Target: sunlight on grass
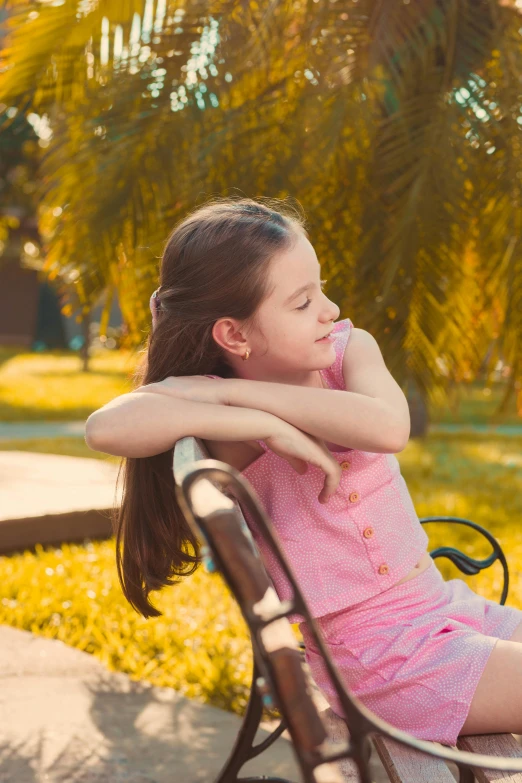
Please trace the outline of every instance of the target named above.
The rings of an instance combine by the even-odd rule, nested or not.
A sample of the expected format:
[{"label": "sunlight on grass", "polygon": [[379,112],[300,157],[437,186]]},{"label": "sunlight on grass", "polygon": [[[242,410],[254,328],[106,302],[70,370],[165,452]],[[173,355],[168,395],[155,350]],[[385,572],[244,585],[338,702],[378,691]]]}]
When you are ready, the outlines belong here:
[{"label": "sunlight on grass", "polygon": [[73,437],[58,437],[56,438],[14,439],[10,440],[0,440],[0,450],[5,451],[23,451],[63,455],[77,457],[94,458],[119,464],[121,458],[117,456],[109,455],[102,452],[92,450],[88,447],[83,438]]},{"label": "sunlight on grass", "polygon": [[[130,391],[132,387],[131,376],[142,355],[140,351],[94,351],[90,361],[91,372],[81,373],[81,360],[78,354],[58,350],[41,353],[23,351],[14,347],[0,346],[0,420],[5,421],[86,419],[92,412],[120,394]],[[495,424],[522,424],[522,418],[517,415],[515,395],[510,399],[506,412],[495,417],[494,413],[504,393],[505,383],[495,383],[487,389],[482,381],[466,384],[461,384],[458,389],[461,400],[458,410],[452,411],[450,405],[430,409],[430,417],[433,422],[458,422],[465,424],[476,422]],[[453,390],[451,399],[456,399],[457,392]]]},{"label": "sunlight on grass", "polygon": [[[475,381],[467,383],[461,383],[451,394],[453,402],[440,408],[432,406],[430,412],[430,421],[447,423],[458,422],[464,425],[480,422],[486,422],[492,425],[497,424],[503,424],[522,425],[522,418],[517,412],[516,392],[512,394],[504,412],[496,413],[505,393],[505,382],[495,382],[488,386],[482,381]],[[452,409],[454,403],[460,396],[460,401],[454,410]]]},{"label": "sunlight on grass", "polygon": [[[240,611],[219,574],[209,575],[202,567],[178,585],[154,596],[153,602],[165,613],[163,617],[146,620],[132,610],[121,594],[114,561],[114,540],[78,545],[65,545],[0,558],[0,579],[3,586],[0,613],[0,622],[60,640],[95,655],[112,669],[126,672],[132,677],[175,688],[187,696],[241,714],[246,706],[250,685],[252,657],[247,629]],[[511,576],[507,605],[522,608],[522,539],[519,532],[522,515],[522,473],[520,466],[522,438],[430,436],[423,441],[413,440],[398,457],[419,516],[453,515],[467,518],[484,526],[498,539],[506,554]],[[441,545],[451,545],[480,560],[490,555],[490,545],[478,533],[462,525],[426,524],[430,551]],[[502,570],[499,563],[476,577],[466,577],[448,560],[436,559],[437,566],[446,579],[463,578],[473,590],[497,602],[502,589]]]},{"label": "sunlight on grass", "polygon": [[125,672],[134,678],[144,678],[154,684],[173,687],[185,695],[242,714],[247,702],[251,675],[252,655],[246,627],[239,608],[221,579],[207,574],[202,568],[180,584],[158,595],[153,602],[165,613],[162,617],[146,620],[131,609],[122,595],[115,569],[113,540],[83,545],[64,545],[56,549],[38,547],[36,552],[0,558],[3,597],[0,601],[0,622],[62,641],[96,656],[111,669]]},{"label": "sunlight on grass", "polygon": [[[510,571],[510,586],[507,603],[522,608],[522,538],[519,533],[522,517],[522,472],[520,468],[520,455],[522,451],[522,438],[507,438],[478,435],[463,436],[431,435],[426,439],[410,441],[405,451],[398,455],[402,471],[420,517],[440,515],[467,518],[485,527],[499,542],[505,553]],[[464,526],[445,523],[428,523],[424,527],[430,539],[430,550],[443,544],[455,546],[467,554],[480,559],[487,557],[491,551],[489,543],[476,532]],[[499,600],[502,586],[502,569],[498,561],[491,569],[476,576],[464,577],[471,588],[493,600]],[[462,576],[459,570],[449,561],[437,559],[437,565],[446,579]]]},{"label": "sunlight on grass", "polygon": [[90,413],[118,395],[130,391],[132,387],[131,377],[139,357],[137,353],[126,351],[100,351],[93,355],[90,362],[91,370],[87,373],[81,372],[81,364],[79,356],[67,352],[25,353],[12,354],[4,349],[0,351],[0,421],[52,420],[85,420]]}]

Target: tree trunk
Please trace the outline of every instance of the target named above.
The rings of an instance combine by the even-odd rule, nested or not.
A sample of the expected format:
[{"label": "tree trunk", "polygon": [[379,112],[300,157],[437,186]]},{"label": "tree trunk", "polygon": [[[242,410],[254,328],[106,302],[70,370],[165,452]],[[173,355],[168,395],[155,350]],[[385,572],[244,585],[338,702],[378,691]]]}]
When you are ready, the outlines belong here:
[{"label": "tree trunk", "polygon": [[82,321],[82,330],[84,341],[81,349],[82,365],[82,372],[89,372],[89,360],[90,338],[91,310],[86,313]]},{"label": "tree trunk", "polygon": [[424,437],[427,434],[429,425],[429,417],[427,405],[424,396],[415,382],[410,378],[407,383],[407,388],[406,395],[409,407],[411,424],[410,438]]}]

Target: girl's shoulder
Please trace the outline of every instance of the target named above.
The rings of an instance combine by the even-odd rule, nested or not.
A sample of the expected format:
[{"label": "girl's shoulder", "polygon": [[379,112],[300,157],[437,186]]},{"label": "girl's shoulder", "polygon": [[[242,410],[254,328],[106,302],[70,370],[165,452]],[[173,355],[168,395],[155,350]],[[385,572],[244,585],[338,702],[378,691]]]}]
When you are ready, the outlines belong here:
[{"label": "girl's shoulder", "polygon": [[350,318],[345,318],[335,323],[332,332],[334,339],[335,360],[330,366],[321,371],[327,382],[330,388],[346,390],[343,372],[343,362],[345,351],[354,327]]}]

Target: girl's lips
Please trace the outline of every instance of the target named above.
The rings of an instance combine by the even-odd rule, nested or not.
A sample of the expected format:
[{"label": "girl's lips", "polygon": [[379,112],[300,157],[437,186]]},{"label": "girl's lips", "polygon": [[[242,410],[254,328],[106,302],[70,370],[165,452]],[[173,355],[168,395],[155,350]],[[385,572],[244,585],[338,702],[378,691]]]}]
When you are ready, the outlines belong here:
[{"label": "girl's lips", "polygon": [[334,337],[334,336],[330,334],[330,335],[327,336],[318,340],[316,340],[316,342],[329,343],[333,343],[335,338]]}]

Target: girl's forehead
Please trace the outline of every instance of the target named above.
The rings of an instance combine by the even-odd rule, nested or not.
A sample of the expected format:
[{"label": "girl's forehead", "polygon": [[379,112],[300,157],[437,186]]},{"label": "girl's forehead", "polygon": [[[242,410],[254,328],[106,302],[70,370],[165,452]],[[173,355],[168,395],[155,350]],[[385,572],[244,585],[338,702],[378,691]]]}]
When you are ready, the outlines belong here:
[{"label": "girl's forehead", "polygon": [[320,267],[314,248],[306,238],[302,238],[302,241],[297,242],[293,247],[276,256],[272,265],[272,280],[279,286],[290,286],[303,284],[309,280],[311,276],[316,274]]}]

